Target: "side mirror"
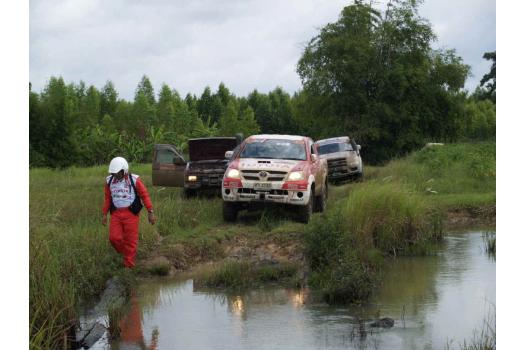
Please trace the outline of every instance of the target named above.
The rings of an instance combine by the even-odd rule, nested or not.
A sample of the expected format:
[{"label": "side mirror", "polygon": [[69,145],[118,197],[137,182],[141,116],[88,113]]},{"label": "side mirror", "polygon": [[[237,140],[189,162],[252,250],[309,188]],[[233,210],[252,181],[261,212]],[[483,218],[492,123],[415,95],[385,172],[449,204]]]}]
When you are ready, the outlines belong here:
[{"label": "side mirror", "polygon": [[225,158],[227,159],[231,159],[233,155],[233,151],[226,151],[225,154]]},{"label": "side mirror", "polygon": [[360,151],[361,149],[361,145],[357,145],[357,150]]},{"label": "side mirror", "polygon": [[318,160],[318,156],[315,154],[311,154],[311,158],[312,162],[316,162]]}]

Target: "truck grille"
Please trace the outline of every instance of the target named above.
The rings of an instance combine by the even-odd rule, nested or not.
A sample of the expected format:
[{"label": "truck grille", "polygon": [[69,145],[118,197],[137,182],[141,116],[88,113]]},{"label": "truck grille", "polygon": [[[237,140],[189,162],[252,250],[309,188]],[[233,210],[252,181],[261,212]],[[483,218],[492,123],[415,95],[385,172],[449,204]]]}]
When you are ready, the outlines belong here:
[{"label": "truck grille", "polygon": [[[285,175],[286,177],[287,172],[283,171],[271,171],[251,170],[244,170],[240,172],[245,180],[266,181],[284,181]],[[267,175],[265,176],[260,176],[262,175]]]},{"label": "truck grille", "polygon": [[327,161],[329,174],[338,173],[344,173],[348,172],[348,170],[346,158],[336,158],[334,159],[330,159]]}]

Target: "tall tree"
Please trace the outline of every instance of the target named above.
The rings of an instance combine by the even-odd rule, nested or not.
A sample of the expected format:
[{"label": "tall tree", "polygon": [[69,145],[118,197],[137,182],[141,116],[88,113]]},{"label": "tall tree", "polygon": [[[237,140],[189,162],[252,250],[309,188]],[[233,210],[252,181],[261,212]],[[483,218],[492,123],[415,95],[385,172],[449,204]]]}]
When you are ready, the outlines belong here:
[{"label": "tall tree", "polygon": [[209,86],[206,86],[203,92],[200,97],[197,101],[197,111],[200,118],[204,121],[212,117],[211,115],[212,95],[211,90]]},{"label": "tall tree", "polygon": [[240,132],[242,127],[239,119],[238,108],[237,104],[234,100],[230,100],[227,105],[219,119],[218,125],[219,131],[222,136],[235,136],[236,133]]},{"label": "tall tree", "polygon": [[100,113],[103,117],[106,113],[113,117],[115,116],[116,108],[117,110],[118,93],[115,88],[113,83],[109,79],[102,89],[100,96]]},{"label": "tall tree", "polygon": [[135,95],[135,99],[137,99],[138,94],[141,94],[145,96],[147,100],[149,105],[151,106],[155,105],[155,96],[153,87],[149,78],[145,75],[144,74],[136,89]]},{"label": "tall tree", "polygon": [[488,73],[484,75],[480,82],[480,86],[483,90],[482,95],[483,98],[489,98],[492,102],[496,103],[496,51],[492,52],[488,52],[484,53],[483,57],[484,59],[492,61],[491,69]]},{"label": "tall tree", "polygon": [[168,85],[162,84],[161,90],[159,94],[159,98],[157,108],[157,114],[159,125],[170,131],[173,129],[174,115],[175,115],[174,108],[174,103],[173,99],[172,92]]},{"label": "tall tree", "polygon": [[430,139],[454,139],[457,135],[456,125],[461,114],[461,102],[464,98],[461,91],[470,68],[452,51],[434,51],[430,46],[435,37],[429,22],[418,15],[418,1],[400,0],[389,3],[388,9],[383,15],[371,6],[360,1],[344,8],[337,22],[326,25],[307,45],[298,64],[298,72],[304,85],[304,96],[311,96],[313,101],[318,101],[324,108],[306,103],[301,104],[315,109],[303,115],[317,119],[318,128],[313,136],[337,136],[350,133],[366,146],[368,161],[379,162],[410,151]]}]

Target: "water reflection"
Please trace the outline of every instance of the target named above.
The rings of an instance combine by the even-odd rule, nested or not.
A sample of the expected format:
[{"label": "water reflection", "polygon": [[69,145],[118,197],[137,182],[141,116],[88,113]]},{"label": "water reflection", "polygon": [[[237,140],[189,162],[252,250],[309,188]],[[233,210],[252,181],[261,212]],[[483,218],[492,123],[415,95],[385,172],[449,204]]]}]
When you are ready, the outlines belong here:
[{"label": "water reflection", "polygon": [[130,300],[130,306],[128,311],[120,321],[119,323],[120,331],[120,338],[118,343],[114,344],[113,348],[118,349],[123,349],[158,350],[158,339],[159,333],[158,328],[154,328],[151,333],[151,338],[148,346],[146,344],[142,327],[142,316],[141,309],[139,305],[139,301],[135,293],[132,293]]},{"label": "water reflection", "polygon": [[[495,263],[485,255],[481,233],[448,236],[443,251],[434,256],[419,258],[397,258],[385,273],[383,285],[377,290],[370,304],[347,306],[330,306],[318,301],[316,293],[308,289],[263,288],[250,290],[244,293],[231,293],[215,290],[194,288],[192,280],[176,281],[160,280],[142,285],[132,299],[129,314],[121,321],[122,341],[112,347],[116,349],[247,349],[283,348],[290,349],[423,349],[444,348],[448,340],[462,341],[471,337],[473,329],[479,328],[484,318],[487,300],[495,304]],[[396,324],[390,329],[370,328],[371,321],[384,316],[394,318]]]}]

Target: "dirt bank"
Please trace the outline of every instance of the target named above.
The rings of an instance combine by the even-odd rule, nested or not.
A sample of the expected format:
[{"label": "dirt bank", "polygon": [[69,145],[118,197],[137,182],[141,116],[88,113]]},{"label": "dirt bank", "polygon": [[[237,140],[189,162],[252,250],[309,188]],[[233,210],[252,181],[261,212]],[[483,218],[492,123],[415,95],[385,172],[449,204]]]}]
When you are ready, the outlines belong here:
[{"label": "dirt bank", "polygon": [[[241,233],[227,239],[213,240],[204,244],[192,241],[172,243],[167,243],[165,239],[160,237],[156,247],[144,258],[140,260],[138,265],[144,274],[163,275],[187,271],[198,265],[229,259],[241,261],[249,261],[255,264],[264,263],[297,263],[301,265],[305,265],[304,251],[300,232],[265,235],[246,233]],[[496,210],[495,206],[480,208],[469,208],[453,209],[448,211],[445,226],[447,231],[484,227],[495,227],[496,215]]]}]

